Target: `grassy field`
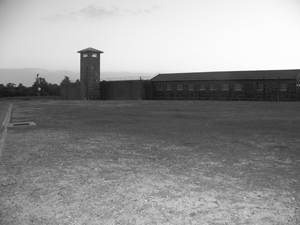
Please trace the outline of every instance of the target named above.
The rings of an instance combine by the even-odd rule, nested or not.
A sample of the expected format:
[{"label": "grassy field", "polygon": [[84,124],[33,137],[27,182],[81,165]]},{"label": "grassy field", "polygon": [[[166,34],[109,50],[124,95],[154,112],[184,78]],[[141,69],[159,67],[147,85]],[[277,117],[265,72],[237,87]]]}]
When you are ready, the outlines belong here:
[{"label": "grassy field", "polygon": [[222,102],[188,101],[26,101],[14,103],[11,122],[19,122],[34,121],[38,126],[9,128],[0,164],[0,224],[6,225],[27,224],[67,225],[130,224],[198,224],[204,225],[247,224],[279,225],[286,224],[300,224],[300,106],[298,102]]}]

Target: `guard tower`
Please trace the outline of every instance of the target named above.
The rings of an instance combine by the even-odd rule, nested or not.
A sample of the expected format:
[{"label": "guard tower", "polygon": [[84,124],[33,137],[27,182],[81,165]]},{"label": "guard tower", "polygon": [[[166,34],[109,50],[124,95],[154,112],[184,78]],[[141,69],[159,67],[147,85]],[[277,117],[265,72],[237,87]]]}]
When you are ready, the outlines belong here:
[{"label": "guard tower", "polygon": [[90,47],[79,51],[77,52],[80,53],[80,79],[81,85],[80,89],[81,93],[81,99],[84,100],[100,100],[100,54],[104,52],[101,51]]}]

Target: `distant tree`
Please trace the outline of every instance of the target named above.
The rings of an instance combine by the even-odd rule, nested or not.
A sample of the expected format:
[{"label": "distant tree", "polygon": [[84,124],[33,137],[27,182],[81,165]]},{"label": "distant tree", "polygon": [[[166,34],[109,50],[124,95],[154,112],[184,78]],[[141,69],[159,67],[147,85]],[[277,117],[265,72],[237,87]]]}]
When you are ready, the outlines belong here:
[{"label": "distant tree", "polygon": [[[59,96],[60,94],[60,86],[56,84],[52,84],[47,82],[45,78],[39,77],[38,74],[35,80],[35,81],[31,87],[27,87],[25,86],[21,83],[17,86],[13,83],[7,83],[6,85],[2,84],[0,84],[0,97],[12,97],[19,96],[17,97],[26,96],[35,96],[37,95],[38,87],[40,87],[41,88],[40,93],[41,96],[50,96],[48,95],[55,96]],[[69,76],[68,79],[65,80],[69,80]]]},{"label": "distant tree", "polygon": [[8,83],[7,82],[6,87],[15,87],[16,84],[12,83]]},{"label": "distant tree", "polygon": [[59,96],[60,94],[60,86],[56,84],[51,84],[50,82],[47,86],[46,90],[49,95],[54,96]]},{"label": "distant tree", "polygon": [[7,83],[6,87],[7,95],[8,96],[12,96],[13,98],[16,94],[15,88],[15,84],[13,83]]},{"label": "distant tree", "polygon": [[38,90],[38,86],[39,87],[41,88],[40,95],[43,96],[47,96],[50,94],[47,92],[47,88],[48,84],[45,78],[39,77],[37,77],[35,82],[34,82],[32,86],[33,92],[34,90],[36,94]]},{"label": "distant tree", "polygon": [[56,84],[53,84],[54,94],[56,96],[60,96],[60,86]]},{"label": "distant tree", "polygon": [[0,84],[0,97],[5,97],[6,95],[6,86],[4,84]]},{"label": "distant tree", "polygon": [[18,83],[20,84],[16,87],[15,86],[15,90],[16,96],[25,96],[26,90],[25,92],[26,88],[22,83]]},{"label": "distant tree", "polygon": [[61,83],[71,83],[70,77],[66,76],[65,76]]},{"label": "distant tree", "polygon": [[27,87],[26,90],[26,96],[35,96],[36,92],[34,91],[32,87]]}]

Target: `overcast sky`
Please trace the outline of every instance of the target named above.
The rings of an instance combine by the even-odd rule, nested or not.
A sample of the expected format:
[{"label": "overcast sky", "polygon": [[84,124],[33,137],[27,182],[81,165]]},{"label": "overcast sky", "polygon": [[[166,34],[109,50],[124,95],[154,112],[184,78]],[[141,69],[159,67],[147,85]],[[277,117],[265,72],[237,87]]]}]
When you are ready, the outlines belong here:
[{"label": "overcast sky", "polygon": [[238,70],[291,69],[300,69],[300,0],[0,0],[0,69],[21,68],[42,68],[48,70],[68,70],[79,73],[79,55],[77,51],[88,47],[92,47],[105,52],[101,56],[101,71],[117,71],[154,73],[215,71]]}]

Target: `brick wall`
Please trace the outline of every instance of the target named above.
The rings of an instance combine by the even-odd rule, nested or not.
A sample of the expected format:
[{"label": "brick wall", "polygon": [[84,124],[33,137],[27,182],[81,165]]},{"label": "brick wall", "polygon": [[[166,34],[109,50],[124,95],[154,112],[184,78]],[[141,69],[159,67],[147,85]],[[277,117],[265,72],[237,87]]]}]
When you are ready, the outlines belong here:
[{"label": "brick wall", "polygon": [[[296,94],[296,84],[295,80],[282,80],[278,79],[270,80],[261,80],[220,80],[190,81],[152,82],[153,99],[180,100],[234,100],[264,101],[262,100],[271,101],[291,101],[300,100],[300,95],[299,90]],[[280,90],[280,84],[286,84],[286,90]],[[228,89],[224,90],[224,84],[228,85]],[[178,91],[178,85],[182,85],[182,89]],[[262,85],[262,90],[257,88]],[[188,88],[193,86],[193,90]],[[215,88],[211,88],[213,84]]]},{"label": "brick wall", "polygon": [[61,96],[61,100],[80,100],[81,98],[81,91],[80,93],[81,87],[80,82],[75,82],[77,83],[62,83],[60,87],[61,91],[60,89]]},{"label": "brick wall", "polygon": [[[222,100],[226,101],[231,100],[264,101],[300,101],[300,85],[296,90],[296,83],[292,80],[262,80],[222,81],[182,82],[155,82],[140,80],[135,80],[133,81],[104,81],[100,82],[100,85],[94,87],[99,93],[101,89],[101,100],[147,100],[153,99],[156,100],[162,99],[169,100]],[[61,84],[61,99],[66,100],[78,100],[82,97],[80,93],[81,87],[80,83],[70,83],[68,84]],[[280,83],[286,83],[286,91],[280,91]],[[239,83],[241,86],[242,90],[235,90],[235,84]],[[222,90],[222,84],[228,84],[229,90]],[[177,85],[182,83],[182,90],[177,90]],[[263,89],[257,90],[258,84],[263,84]],[[200,84],[203,84],[204,90],[199,90]],[[215,89],[210,91],[211,84],[214,84]],[[192,85],[195,90],[189,90],[189,85]],[[161,85],[162,90],[157,90],[158,85]]]},{"label": "brick wall", "polygon": [[[81,92],[81,99],[83,100],[87,99],[92,100],[99,100],[100,98],[99,84],[100,82],[100,54],[96,52],[97,56],[98,57],[92,57],[90,52],[86,53],[81,53],[80,58],[80,70]],[[88,54],[88,57],[83,57],[84,54]]]},{"label": "brick wall", "polygon": [[151,88],[150,83],[149,81],[137,80],[133,80],[129,81],[104,81],[100,82],[101,98],[103,100],[141,100],[150,99],[151,97]]}]

